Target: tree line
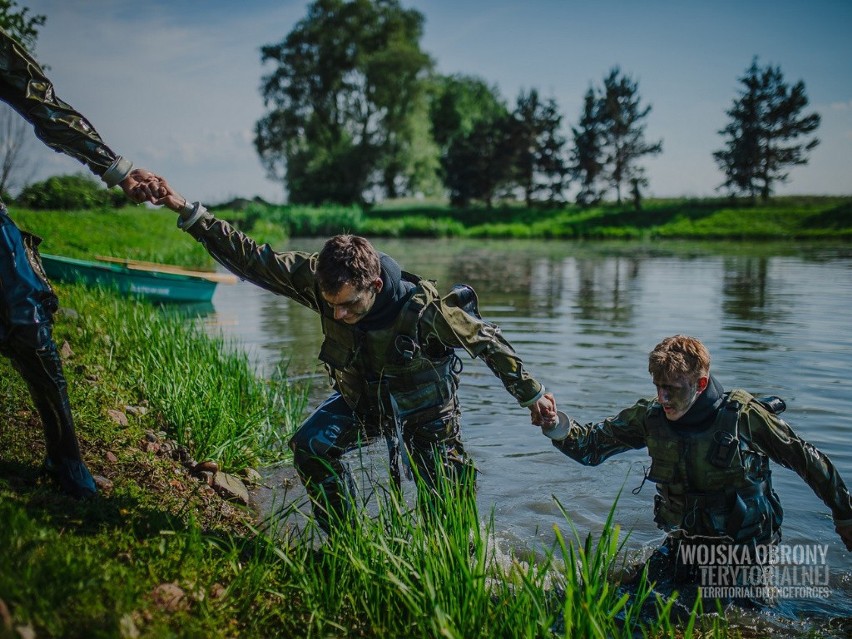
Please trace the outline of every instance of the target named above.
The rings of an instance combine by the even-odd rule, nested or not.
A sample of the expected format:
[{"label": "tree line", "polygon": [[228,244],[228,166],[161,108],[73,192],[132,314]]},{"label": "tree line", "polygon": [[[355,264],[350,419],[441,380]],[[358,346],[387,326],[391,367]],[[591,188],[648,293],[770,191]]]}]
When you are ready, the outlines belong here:
[{"label": "tree line", "polygon": [[[463,207],[475,202],[491,207],[496,201],[521,198],[528,207],[563,205],[570,191],[578,205],[590,206],[612,197],[619,203],[627,196],[638,210],[648,182],[642,160],[662,152],[662,141],[645,140],[645,126],[652,106],[643,104],[637,81],[614,66],[598,85],[588,87],[575,125],[567,127],[555,99],[544,99],[535,88],[520,92],[512,106],[506,103],[496,87],[473,75],[443,76],[435,72],[432,58],[420,47],[425,17],[415,9],[403,9],[397,0],[316,0],[282,42],[261,47],[261,62],[274,66],[260,88],[268,112],[256,123],[254,145],[270,177],[282,183],[292,204],[363,204],[382,199],[416,195],[448,197],[452,205]],[[819,141],[813,134],[821,123],[818,113],[805,113],[808,101],[803,81],[789,86],[778,66],[761,66],[756,57],[739,81],[742,87],[727,113],[729,122],[720,132],[724,146],[712,154],[724,178],[718,188],[733,196],[768,199],[777,184],[788,181],[791,167],[804,164]],[[0,105],[0,193],[6,196],[15,176],[26,171],[23,147],[31,132],[26,122],[4,105]],[[91,185],[78,175],[26,187],[20,197],[27,206],[76,206],[93,198]],[[32,51],[45,18],[17,5],[16,0],[0,0],[0,23]]]},{"label": "tree line", "polygon": [[[402,8],[398,0],[316,0],[282,42],[261,47],[261,61],[275,67],[263,80],[261,91],[268,112],[255,124],[255,147],[270,177],[282,182],[292,203],[315,204],[332,203],[353,204],[417,194],[446,195],[457,207],[480,201],[488,206],[505,197],[522,198],[528,206],[561,204],[572,187],[578,204],[591,205],[613,196],[619,204],[627,196],[638,209],[647,180],[642,160],[662,152],[662,141],[645,140],[645,126],[652,106],[643,104],[637,81],[615,66],[598,85],[587,89],[577,123],[564,133],[563,117],[554,99],[544,99],[535,88],[521,92],[510,107],[495,88],[475,75],[437,75],[431,57],[420,47],[425,17],[415,9]],[[803,81],[788,86],[778,66],[761,66],[756,57],[740,80],[742,89],[727,112],[730,121],[720,132],[724,146],[712,154],[725,179],[718,187],[731,195],[768,198],[777,184],[788,180],[790,167],[805,163],[818,141],[813,135],[821,116],[803,113],[808,104]]]}]

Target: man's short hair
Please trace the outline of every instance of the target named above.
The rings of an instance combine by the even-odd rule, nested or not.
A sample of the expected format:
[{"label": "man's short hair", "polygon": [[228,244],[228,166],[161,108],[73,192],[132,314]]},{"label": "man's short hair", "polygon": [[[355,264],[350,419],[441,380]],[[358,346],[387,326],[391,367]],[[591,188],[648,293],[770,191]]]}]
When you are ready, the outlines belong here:
[{"label": "man's short hair", "polygon": [[699,339],[683,335],[675,335],[662,340],[650,353],[648,370],[654,379],[670,380],[680,376],[685,376],[691,380],[696,380],[701,377],[709,375],[711,358],[708,350]]},{"label": "man's short hair", "polygon": [[327,241],[318,255],[317,268],[316,272],[320,289],[328,294],[336,294],[344,284],[350,284],[357,290],[364,290],[381,275],[380,259],[377,252],[367,239],[359,236],[345,234],[334,236]]}]

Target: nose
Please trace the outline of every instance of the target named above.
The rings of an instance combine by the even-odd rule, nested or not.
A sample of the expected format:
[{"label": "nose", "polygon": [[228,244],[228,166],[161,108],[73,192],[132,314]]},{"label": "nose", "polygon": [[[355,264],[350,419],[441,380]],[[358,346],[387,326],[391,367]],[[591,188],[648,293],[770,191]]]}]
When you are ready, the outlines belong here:
[{"label": "nose", "polygon": [[668,402],[669,398],[669,394],[666,390],[662,388],[657,388],[657,397],[658,401],[662,404]]},{"label": "nose", "polygon": [[347,315],[347,309],[339,306],[334,308],[334,320],[340,320],[344,319]]}]

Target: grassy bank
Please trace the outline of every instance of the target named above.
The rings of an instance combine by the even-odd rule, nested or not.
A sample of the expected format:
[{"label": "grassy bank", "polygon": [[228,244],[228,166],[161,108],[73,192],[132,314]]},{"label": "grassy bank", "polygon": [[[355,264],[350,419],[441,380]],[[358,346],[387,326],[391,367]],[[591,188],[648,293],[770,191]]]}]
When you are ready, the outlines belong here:
[{"label": "grassy bank", "polygon": [[290,236],[328,235],[345,231],[376,237],[438,237],[578,239],[674,239],[731,240],[852,239],[852,198],[830,197],[790,197],[776,199],[764,204],[735,204],[726,199],[690,200],[654,200],[644,203],[642,211],[636,211],[628,206],[604,205],[587,209],[570,206],[553,210],[531,209],[516,206],[492,209],[453,209],[447,206],[397,205],[390,203],[365,211],[355,208],[329,207],[314,209],[302,207],[265,207],[254,205],[236,215],[248,229],[259,223],[261,232],[271,227],[284,228]]},{"label": "grassy bank", "polygon": [[[494,209],[453,209],[447,206],[401,205],[388,204],[368,210],[352,207],[329,206],[317,208],[252,204],[243,211],[216,211],[218,216],[235,222],[257,240],[281,247],[288,236],[328,236],[346,231],[372,237],[448,237],[471,238],[654,240],[852,240],[852,197],[784,197],[762,204],[733,204],[727,199],[647,201],[639,213],[626,206],[605,205],[589,209],[572,207],[550,210],[509,207]],[[83,258],[106,255],[210,269],[212,261],[201,246],[176,229],[174,213],[135,207],[117,211],[41,212],[12,209],[12,215],[21,227],[45,238],[43,252]]]},{"label": "grassy bank", "polygon": [[287,459],[283,441],[302,413],[301,393],[284,383],[270,384],[253,378],[246,360],[226,344],[205,337],[189,319],[73,286],[59,290],[66,310],[57,317],[56,337],[63,353],[83,454],[92,471],[112,482],[92,501],[79,503],[62,496],[38,470],[45,451],[38,419],[31,409],[23,383],[4,359],[0,364],[0,534],[0,637],[362,637],[633,637],[642,632],[651,637],[726,636],[718,618],[673,620],[671,602],[656,602],[645,589],[625,595],[606,577],[619,565],[620,531],[610,522],[599,539],[576,539],[567,521],[559,544],[542,560],[525,563],[516,558],[499,561],[469,491],[452,497],[449,507],[434,511],[428,504],[414,512],[393,493],[380,493],[378,514],[352,518],[344,533],[322,543],[309,528],[298,536],[276,521],[257,524],[253,512],[224,501],[162,450],[151,446],[150,431],[183,442],[197,459],[213,458],[228,471]]}]

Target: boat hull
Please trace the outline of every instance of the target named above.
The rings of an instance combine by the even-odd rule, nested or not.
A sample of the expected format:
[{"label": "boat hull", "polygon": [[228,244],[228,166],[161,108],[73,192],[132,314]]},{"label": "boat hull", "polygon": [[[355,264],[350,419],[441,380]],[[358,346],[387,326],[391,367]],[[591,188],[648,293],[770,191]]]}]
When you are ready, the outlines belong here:
[{"label": "boat hull", "polygon": [[52,255],[42,254],[41,257],[45,271],[49,278],[60,281],[81,283],[91,286],[99,286],[116,290],[121,294],[139,297],[158,302],[193,303],[210,301],[217,286],[216,282],[190,275],[151,271],[140,271],[116,264],[104,263]]}]

